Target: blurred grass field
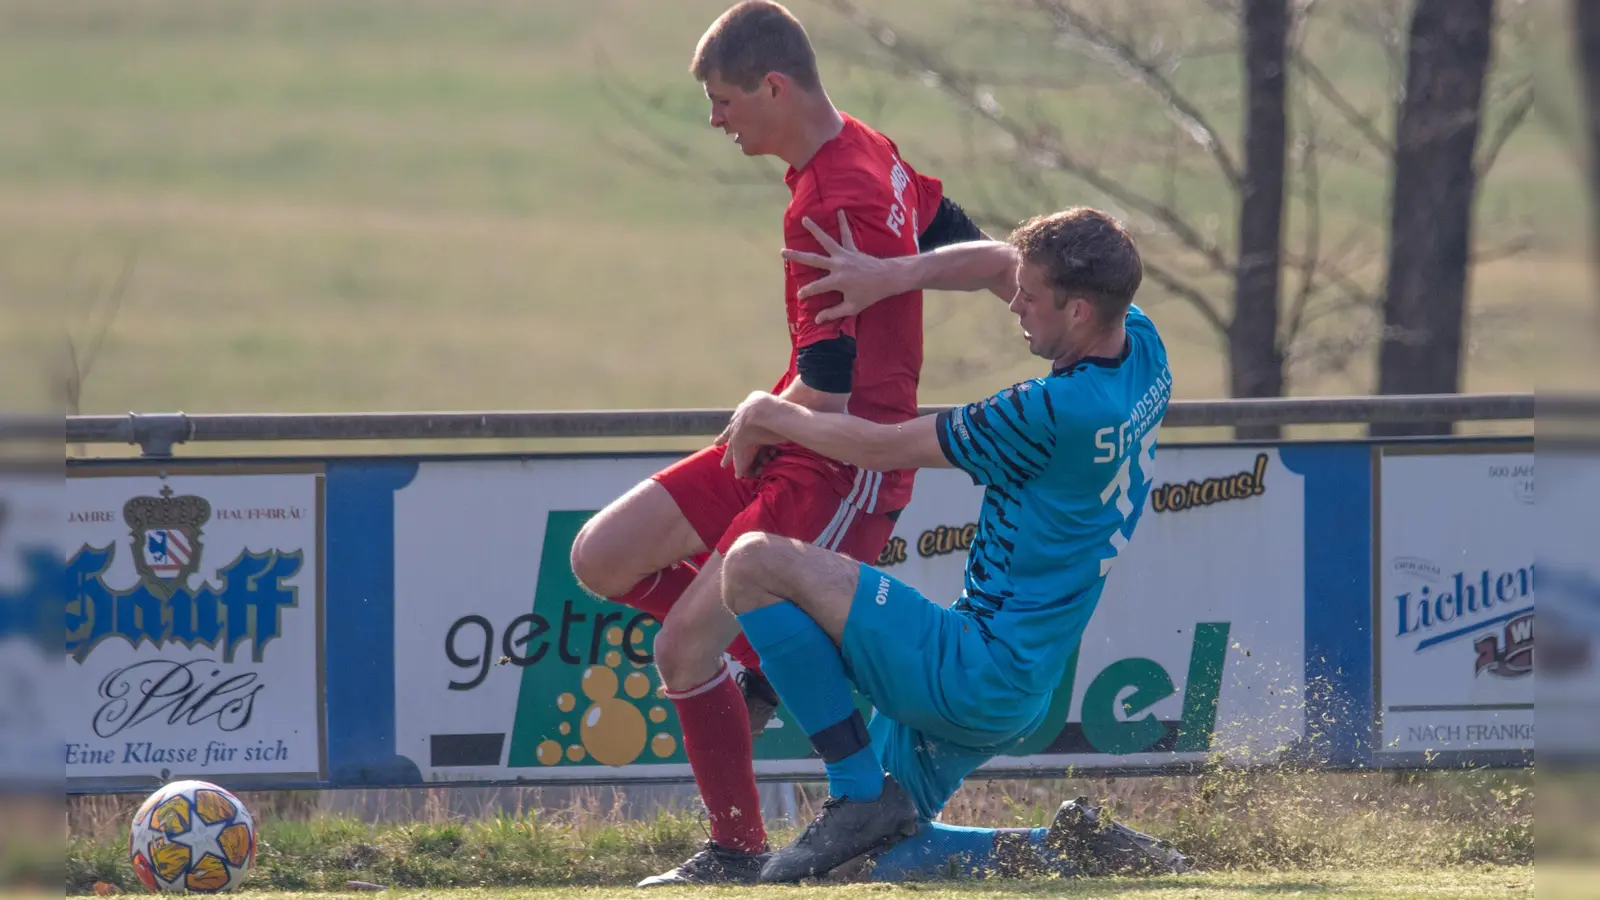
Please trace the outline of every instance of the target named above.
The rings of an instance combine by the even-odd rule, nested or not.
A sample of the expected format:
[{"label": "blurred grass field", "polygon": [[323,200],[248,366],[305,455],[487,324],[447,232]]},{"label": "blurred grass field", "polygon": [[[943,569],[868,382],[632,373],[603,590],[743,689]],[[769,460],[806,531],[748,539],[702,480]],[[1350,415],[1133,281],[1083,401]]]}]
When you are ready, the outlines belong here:
[{"label": "blurred grass field", "polygon": [[[750,164],[704,122],[703,96],[685,68],[695,41],[726,0],[599,0],[583,3],[170,0],[23,0],[0,6],[0,292],[17,308],[6,341],[32,366],[57,348],[21,322],[64,320],[81,345],[94,334],[93,314],[131,260],[127,289],[81,391],[82,413],[622,408],[727,406],[776,379],[788,354],[780,305],[779,214],[788,196],[774,169]],[[1508,144],[1479,201],[1484,245],[1531,232],[1533,249],[1477,269],[1465,390],[1519,391],[1600,372],[1590,355],[1574,370],[1574,322],[1596,292],[1581,253],[1585,215],[1570,147],[1537,115]],[[1061,128],[1095,130],[1114,154],[1119,132],[1161,118],[1097,68],[1039,38],[971,27],[1002,15],[980,4],[886,0],[871,8],[924,41],[955,41],[955,54],[1005,73],[1046,71],[1083,82],[1051,101]],[[893,135],[913,162],[956,156],[965,126],[936,93],[848,63],[864,43],[841,18],[809,0],[792,4],[821,47],[833,99]],[[957,402],[1036,372],[1003,309],[977,295],[930,295],[923,403]],[[1181,399],[1226,395],[1220,342],[1187,307],[1151,284],[1140,297],[1167,329]],[[649,154],[632,112],[607,104],[605,85],[617,79],[649,94],[648,125],[750,184],[724,185],[643,165],[617,148]],[[1387,188],[1383,172],[1329,166],[1329,223],[1383,222]],[[1377,49],[1354,41],[1324,49],[1328,74],[1391,126],[1378,100],[1387,82]],[[1237,93],[1236,58],[1216,53],[1180,67],[1178,80],[1210,103]],[[1218,239],[1232,241],[1226,199],[1210,180],[1183,172],[1174,188],[1191,204],[1215,204]],[[1372,365],[1361,361],[1350,372],[1297,380],[1294,394],[1369,391]],[[1217,24],[1187,19],[1173,0],[1149,0],[1162,34],[1201,39]],[[991,174],[924,164],[960,199],[981,192]],[[1363,266],[1369,282],[1381,275],[1381,242]],[[1503,66],[1530,68],[1525,46]],[[1232,137],[1237,119],[1217,118]]]}]

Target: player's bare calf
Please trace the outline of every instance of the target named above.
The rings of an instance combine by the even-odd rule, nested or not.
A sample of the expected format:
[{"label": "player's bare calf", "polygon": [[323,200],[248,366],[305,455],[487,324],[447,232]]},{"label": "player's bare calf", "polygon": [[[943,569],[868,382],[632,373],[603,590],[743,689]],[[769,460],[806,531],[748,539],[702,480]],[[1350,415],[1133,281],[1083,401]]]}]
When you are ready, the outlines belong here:
[{"label": "player's bare calf", "polygon": [[721,602],[719,588],[723,562],[719,554],[713,553],[699,575],[678,600],[657,634],[653,644],[656,665],[663,684],[669,692],[686,691],[709,682],[724,666],[723,651],[739,633],[738,623]]}]

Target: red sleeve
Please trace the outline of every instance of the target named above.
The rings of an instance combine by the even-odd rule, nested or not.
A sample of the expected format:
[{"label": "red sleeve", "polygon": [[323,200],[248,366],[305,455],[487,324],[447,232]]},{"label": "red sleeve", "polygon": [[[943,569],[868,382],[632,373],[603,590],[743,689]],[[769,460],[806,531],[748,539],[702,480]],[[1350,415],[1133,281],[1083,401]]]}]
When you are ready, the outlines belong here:
[{"label": "red sleeve", "polygon": [[[838,211],[842,204],[856,246],[861,252],[878,257],[906,256],[915,252],[915,238],[910,214],[891,214],[892,197],[879,201],[857,201],[830,205],[823,203],[810,206],[803,213],[835,240],[839,240]],[[796,348],[842,335],[854,337],[856,333],[856,317],[847,317],[818,324],[814,319],[818,313],[839,303],[842,298],[838,291],[801,298],[798,303],[800,320],[792,340]],[[785,223],[785,247],[825,256],[827,252],[804,226],[798,215]],[[826,270],[797,263],[788,263],[788,277],[796,289],[826,276]]]}]

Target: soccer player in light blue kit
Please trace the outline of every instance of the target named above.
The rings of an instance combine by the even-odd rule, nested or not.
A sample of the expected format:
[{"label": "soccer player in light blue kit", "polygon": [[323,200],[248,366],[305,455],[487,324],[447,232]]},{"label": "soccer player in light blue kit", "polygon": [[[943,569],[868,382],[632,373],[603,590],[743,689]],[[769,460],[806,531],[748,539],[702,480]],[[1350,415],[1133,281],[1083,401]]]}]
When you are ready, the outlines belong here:
[{"label": "soccer player in light blue kit", "polygon": [[[724,560],[722,595],[761,657],[767,676],[826,764],[831,798],[803,834],[764,865],[761,880],[781,882],[822,875],[850,860],[922,834],[969,773],[1039,729],[1114,564],[1139,522],[1153,474],[1156,439],[1173,384],[1163,343],[1154,325],[1132,302],[1142,279],[1141,257],[1127,231],[1103,211],[1076,208],[1026,221],[1004,242],[968,242],[912,257],[878,260],[855,253],[845,230],[839,244],[810,224],[830,256],[784,251],[790,261],[834,270],[810,290],[843,292],[844,301],[826,314],[846,315],[880,297],[913,288],[989,290],[1009,299],[1031,353],[1052,361],[1051,371],[963,407],[893,425],[807,409],[759,391],[743,403],[718,441],[731,446],[726,459],[744,476],[758,463],[760,447],[789,440],[867,470],[956,466],[986,488],[961,595],[948,609],[875,568],[802,542],[760,533],[743,535]],[[851,699],[852,681],[876,709],[869,729]]]}]

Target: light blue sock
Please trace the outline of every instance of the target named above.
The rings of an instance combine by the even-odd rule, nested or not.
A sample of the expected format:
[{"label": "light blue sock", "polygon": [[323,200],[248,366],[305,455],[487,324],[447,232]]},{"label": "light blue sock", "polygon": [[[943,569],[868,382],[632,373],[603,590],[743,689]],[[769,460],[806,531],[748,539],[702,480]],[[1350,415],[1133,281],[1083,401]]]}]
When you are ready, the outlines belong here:
[{"label": "light blue sock", "polygon": [[859,801],[875,800],[882,793],[883,773],[854,703],[840,652],[829,636],[804,611],[786,600],[737,616],[744,633],[761,658],[762,670],[798,724],[825,758],[847,754],[826,764],[831,794]]},{"label": "light blue sock", "polygon": [[1002,834],[1014,834],[1023,837],[1035,848],[1041,847],[1048,828],[1002,829],[955,826],[923,820],[916,833],[875,857],[871,877],[873,881],[896,882],[911,880],[932,880],[950,877],[980,878],[993,874],[996,837]]}]

